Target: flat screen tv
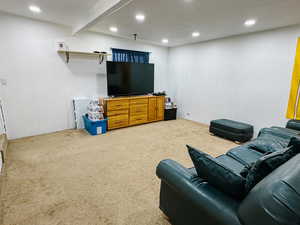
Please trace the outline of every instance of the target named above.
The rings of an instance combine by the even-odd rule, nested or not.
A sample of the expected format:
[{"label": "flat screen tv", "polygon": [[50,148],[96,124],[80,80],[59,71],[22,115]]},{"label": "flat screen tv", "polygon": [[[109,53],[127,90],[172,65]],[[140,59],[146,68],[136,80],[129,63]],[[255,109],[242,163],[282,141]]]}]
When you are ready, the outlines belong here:
[{"label": "flat screen tv", "polygon": [[107,80],[108,96],[119,96],[140,95],[148,94],[154,92],[154,64],[129,63],[125,62],[115,62],[107,61]]}]

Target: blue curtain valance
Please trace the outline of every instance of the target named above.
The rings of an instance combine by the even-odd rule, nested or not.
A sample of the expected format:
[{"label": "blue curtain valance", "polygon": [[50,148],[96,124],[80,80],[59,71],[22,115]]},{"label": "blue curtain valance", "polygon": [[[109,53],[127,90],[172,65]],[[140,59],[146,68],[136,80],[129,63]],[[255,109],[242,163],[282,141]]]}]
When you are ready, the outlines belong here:
[{"label": "blue curtain valance", "polygon": [[129,50],[112,48],[113,60],[115,62],[126,62],[141,63],[148,64],[149,62],[149,57],[150,53],[148,52],[135,51]]}]

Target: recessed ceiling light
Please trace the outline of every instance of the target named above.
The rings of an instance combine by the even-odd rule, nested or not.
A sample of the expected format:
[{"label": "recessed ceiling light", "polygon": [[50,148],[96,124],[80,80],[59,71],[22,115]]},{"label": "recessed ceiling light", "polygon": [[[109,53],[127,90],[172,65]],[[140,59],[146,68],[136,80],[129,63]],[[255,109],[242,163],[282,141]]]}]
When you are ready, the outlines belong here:
[{"label": "recessed ceiling light", "polygon": [[113,32],[118,32],[118,28],[116,27],[110,27],[110,31]]},{"label": "recessed ceiling light", "polygon": [[163,40],[162,38],[162,43],[163,43],[167,44],[169,41],[169,40],[164,38]]},{"label": "recessed ceiling light", "polygon": [[135,16],[136,20],[137,20],[141,22],[143,22],[145,19],[145,15],[141,14],[138,14]]},{"label": "recessed ceiling light", "polygon": [[36,13],[40,13],[41,11],[40,7],[34,5],[30,5],[32,6],[29,6],[29,8],[32,12]]},{"label": "recessed ceiling light", "polygon": [[200,35],[200,33],[198,32],[193,32],[192,35],[194,37],[199,37]]},{"label": "recessed ceiling light", "polygon": [[255,25],[256,24],[256,20],[254,19],[248,19],[250,20],[246,20],[244,24],[245,26],[250,27]]}]

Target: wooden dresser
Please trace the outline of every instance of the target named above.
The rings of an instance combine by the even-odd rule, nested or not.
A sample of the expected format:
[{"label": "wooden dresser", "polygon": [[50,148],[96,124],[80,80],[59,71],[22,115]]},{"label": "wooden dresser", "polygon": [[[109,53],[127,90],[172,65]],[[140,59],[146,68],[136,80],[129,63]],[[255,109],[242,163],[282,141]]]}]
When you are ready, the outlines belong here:
[{"label": "wooden dresser", "polygon": [[105,114],[108,119],[108,130],[124,127],[147,123],[164,120],[164,114],[165,96],[135,96],[131,97],[109,98],[104,100]]}]

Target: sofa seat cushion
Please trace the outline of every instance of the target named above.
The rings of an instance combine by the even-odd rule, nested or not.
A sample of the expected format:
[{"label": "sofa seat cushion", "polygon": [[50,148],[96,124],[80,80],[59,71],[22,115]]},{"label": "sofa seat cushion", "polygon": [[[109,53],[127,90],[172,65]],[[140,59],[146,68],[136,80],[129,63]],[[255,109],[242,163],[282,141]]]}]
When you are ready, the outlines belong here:
[{"label": "sofa seat cushion", "polygon": [[[199,177],[204,179],[211,185],[223,192],[237,199],[242,199],[245,195],[244,196],[245,190],[244,192],[245,184],[245,178],[240,175],[233,170],[221,162],[225,160],[226,164],[230,161],[229,160],[221,157],[219,160],[214,158],[206,153],[199,151],[189,146],[187,146],[190,156],[194,164],[196,170]],[[238,167],[235,165],[236,169]]]},{"label": "sofa seat cushion", "polygon": [[227,152],[226,155],[231,157],[239,162],[245,166],[249,166],[263,156],[264,154],[251,148],[246,144],[246,145],[236,147]]}]

